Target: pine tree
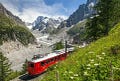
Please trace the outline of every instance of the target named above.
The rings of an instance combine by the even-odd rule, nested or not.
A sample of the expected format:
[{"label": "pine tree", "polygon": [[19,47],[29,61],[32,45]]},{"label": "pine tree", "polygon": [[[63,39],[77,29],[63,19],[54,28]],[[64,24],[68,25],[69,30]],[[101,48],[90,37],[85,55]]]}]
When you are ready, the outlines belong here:
[{"label": "pine tree", "polygon": [[[109,31],[110,30],[112,25],[111,25],[110,21],[112,20],[110,20],[114,11],[113,5],[114,7],[113,1],[115,0],[99,0],[99,2],[96,8],[98,12],[100,24],[104,27],[103,33],[105,34],[103,35],[107,35]],[[114,22],[114,21],[113,20],[113,22]]]},{"label": "pine tree", "polygon": [[4,57],[2,53],[0,51],[0,81],[6,81],[7,78],[11,72],[10,65],[11,65],[8,60],[8,58]]},{"label": "pine tree", "polygon": [[87,25],[86,28],[86,34],[87,32],[86,36],[87,34],[86,38],[88,38],[90,42],[91,41],[96,40],[100,37],[103,36],[102,29],[103,31],[103,27],[100,23],[98,18],[100,17],[94,17],[93,19],[89,19],[87,23],[85,24]]},{"label": "pine tree", "polygon": [[120,0],[99,0],[98,5],[97,3],[96,9],[98,12],[100,24],[104,27],[103,33],[105,34],[103,35],[107,35],[111,28],[119,22],[120,22]]},{"label": "pine tree", "polygon": [[64,44],[63,46],[62,41],[58,42],[54,45],[53,50],[57,50],[62,49],[64,48]]},{"label": "pine tree", "polygon": [[113,0],[111,5],[114,5],[112,6],[113,12],[110,13],[111,17],[110,18],[111,21],[109,22],[113,25],[118,24],[116,23],[120,22],[120,0]]},{"label": "pine tree", "polygon": [[28,60],[26,59],[22,67],[22,69],[21,74],[22,74],[26,73],[27,69],[27,64]]}]

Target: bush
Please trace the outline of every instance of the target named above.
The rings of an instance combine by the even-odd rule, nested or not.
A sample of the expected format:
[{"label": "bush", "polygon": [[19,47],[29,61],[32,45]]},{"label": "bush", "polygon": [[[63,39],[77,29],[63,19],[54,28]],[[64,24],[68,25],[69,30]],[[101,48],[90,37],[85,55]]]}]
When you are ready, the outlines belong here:
[{"label": "bush", "polygon": [[57,43],[54,45],[54,46],[53,50],[57,50],[65,48],[64,47],[64,46],[61,41]]},{"label": "bush", "polygon": [[20,76],[21,72],[16,71],[14,72],[13,70],[12,72],[8,77],[7,79],[6,77],[6,81],[12,80],[13,79],[19,76]]}]

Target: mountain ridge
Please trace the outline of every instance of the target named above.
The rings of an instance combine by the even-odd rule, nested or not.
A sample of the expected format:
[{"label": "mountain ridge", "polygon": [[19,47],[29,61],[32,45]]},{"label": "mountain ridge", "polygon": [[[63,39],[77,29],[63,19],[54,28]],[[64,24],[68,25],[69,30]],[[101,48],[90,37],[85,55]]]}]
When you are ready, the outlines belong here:
[{"label": "mountain ridge", "polygon": [[38,16],[37,18],[32,24],[33,27],[31,28],[34,30],[38,30],[42,32],[47,33],[52,32],[52,30],[56,29],[63,20],[63,18],[57,17],[59,18],[54,19],[56,18],[51,18],[42,16]]},{"label": "mountain ridge", "polygon": [[29,31],[27,27],[25,27],[25,25],[23,21],[18,17],[15,16],[9,11],[1,4],[0,5],[0,23],[1,21],[0,25],[1,29],[0,27],[0,44],[3,44],[4,42],[11,41],[19,41],[20,42],[24,45],[28,45],[30,43],[34,43],[35,42],[35,38],[31,32]]},{"label": "mountain ridge", "polygon": [[10,11],[6,9],[2,3],[0,3],[0,13],[5,15],[9,18],[13,20],[14,20],[15,24],[18,25],[25,26],[25,22],[24,22],[17,16],[13,15]]},{"label": "mountain ridge", "polygon": [[[73,25],[77,24],[78,22],[88,18],[91,17],[96,14],[96,12],[94,8],[95,5],[97,4],[98,0],[87,0],[86,4],[84,4],[80,5],[78,9],[70,15],[68,19],[62,22],[59,26],[59,28],[67,27],[71,27]],[[64,22],[64,26],[63,24]]]}]

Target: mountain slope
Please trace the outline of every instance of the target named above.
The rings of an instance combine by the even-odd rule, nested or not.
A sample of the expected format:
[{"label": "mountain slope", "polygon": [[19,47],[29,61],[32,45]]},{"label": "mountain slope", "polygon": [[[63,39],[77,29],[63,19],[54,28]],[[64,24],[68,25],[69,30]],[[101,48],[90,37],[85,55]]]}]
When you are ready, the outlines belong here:
[{"label": "mountain slope", "polygon": [[[4,43],[6,41],[12,41],[10,40],[14,41],[18,41],[25,45],[29,44],[27,43],[32,43],[36,40],[35,39],[31,32],[26,28],[21,20],[12,14],[12,13],[5,8],[4,7],[3,5],[1,9],[1,5],[3,4],[0,4],[0,44]],[[20,22],[18,21],[20,20]]]},{"label": "mountain slope", "polygon": [[67,21],[66,26],[69,27],[79,22],[79,21],[83,21],[82,20],[92,16],[93,14],[97,14],[96,13],[94,9],[94,7],[97,3],[97,0],[87,0],[87,3],[85,4],[80,5],[78,9],[71,15],[70,16],[67,20],[66,23]]},{"label": "mountain slope", "polygon": [[0,3],[0,13],[3,14],[7,17],[13,20],[16,25],[25,26],[25,24],[19,17],[14,15],[9,11]]},{"label": "mountain slope", "polygon": [[[78,9],[70,15],[68,19],[64,21],[60,24],[59,28],[61,28],[66,27],[64,26],[68,27],[72,27],[70,26],[77,24],[78,22],[88,18],[88,17],[92,17],[95,13],[96,15],[96,12],[94,8],[95,5],[97,4],[98,0],[87,0],[86,4],[84,4],[80,5]],[[65,24],[63,27],[63,23],[65,23]]]},{"label": "mountain slope", "polygon": [[[46,75],[46,77],[41,81],[54,81],[58,78],[62,81],[109,81],[113,79],[115,80],[113,81],[119,81],[120,79],[120,74],[119,76],[120,70],[120,40],[120,31],[119,33],[120,28],[120,24],[119,22],[109,33],[109,35],[98,40],[97,41],[92,43],[88,46],[84,48],[75,50],[75,52],[71,55],[64,61],[59,63],[50,69]],[[57,75],[56,74],[60,75],[59,76],[55,78],[52,78]],[[114,75],[113,73],[114,71]]]},{"label": "mountain slope", "polygon": [[85,40],[86,32],[85,34],[86,29],[85,31],[85,25],[87,21],[88,20],[84,20],[76,24],[67,31],[67,34],[73,39],[72,43],[79,44],[83,43]]}]

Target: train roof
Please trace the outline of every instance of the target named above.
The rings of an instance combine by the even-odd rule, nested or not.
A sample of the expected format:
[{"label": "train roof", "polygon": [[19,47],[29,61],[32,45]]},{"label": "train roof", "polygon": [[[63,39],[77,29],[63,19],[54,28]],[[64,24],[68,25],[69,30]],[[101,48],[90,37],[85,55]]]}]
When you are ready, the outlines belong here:
[{"label": "train roof", "polygon": [[[62,50],[56,50],[52,53],[50,53],[46,55],[45,55],[41,58],[33,59],[30,61],[34,63],[38,62],[48,59],[49,59],[56,56],[60,55],[65,53],[65,49],[60,49]],[[68,52],[69,51],[73,51],[74,49],[75,48],[70,48],[66,51]]]},{"label": "train roof", "polygon": [[35,63],[38,62],[51,58],[65,53],[65,51],[61,50],[63,51],[56,51],[52,53],[46,55],[41,58],[35,59],[34,58],[31,62]]}]

